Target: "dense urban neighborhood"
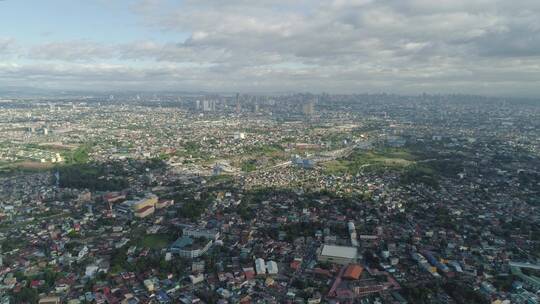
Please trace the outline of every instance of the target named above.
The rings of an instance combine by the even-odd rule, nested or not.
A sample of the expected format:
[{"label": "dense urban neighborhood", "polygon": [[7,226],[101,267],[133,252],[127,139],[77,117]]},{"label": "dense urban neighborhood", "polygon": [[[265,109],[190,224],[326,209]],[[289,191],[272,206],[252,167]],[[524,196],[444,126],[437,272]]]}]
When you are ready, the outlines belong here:
[{"label": "dense urban neighborhood", "polygon": [[143,94],[113,93],[105,95],[0,98],[0,303],[127,303],[465,303],[540,303],[540,104],[535,100],[456,95],[429,95],[407,96],[387,94],[340,95],[322,94]]}]

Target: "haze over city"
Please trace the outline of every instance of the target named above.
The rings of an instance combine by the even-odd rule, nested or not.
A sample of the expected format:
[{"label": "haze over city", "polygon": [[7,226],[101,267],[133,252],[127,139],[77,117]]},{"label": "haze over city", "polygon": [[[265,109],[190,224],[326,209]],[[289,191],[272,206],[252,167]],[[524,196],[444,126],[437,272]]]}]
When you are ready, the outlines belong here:
[{"label": "haze over city", "polygon": [[507,304],[539,304],[540,297],[540,1],[464,0],[229,0],[0,0],[0,304]]}]

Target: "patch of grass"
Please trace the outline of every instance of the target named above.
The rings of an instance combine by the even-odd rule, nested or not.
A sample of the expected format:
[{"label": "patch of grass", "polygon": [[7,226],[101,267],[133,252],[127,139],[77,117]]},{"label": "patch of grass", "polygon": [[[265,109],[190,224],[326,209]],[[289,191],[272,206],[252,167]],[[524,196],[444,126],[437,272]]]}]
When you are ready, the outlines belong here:
[{"label": "patch of grass", "polygon": [[272,144],[274,145],[253,146],[248,147],[244,148],[246,154],[251,155],[274,157],[279,156],[283,152],[283,148],[276,144]]},{"label": "patch of grass", "polygon": [[67,164],[83,164],[88,162],[89,160],[89,154],[91,150],[91,148],[90,144],[84,144],[72,151],[64,153],[64,157]]},{"label": "patch of grass", "polygon": [[251,159],[242,163],[242,164],[241,168],[243,172],[251,172],[256,170],[257,168],[256,161],[252,159]]},{"label": "patch of grass", "polygon": [[233,181],[233,176],[225,174],[221,174],[219,175],[211,176],[208,178],[208,182],[217,183],[223,183]]},{"label": "patch of grass", "polygon": [[24,172],[29,173],[47,171],[54,167],[54,164],[50,163],[44,163],[33,161],[18,161],[20,162],[6,163],[0,163],[0,174],[8,175],[10,174]]},{"label": "patch of grass", "polygon": [[203,152],[201,144],[193,141],[191,141],[183,144],[183,149],[179,149],[173,154],[178,157],[188,157],[196,159],[199,158],[204,160],[208,158],[208,154]]},{"label": "patch of grass", "polygon": [[147,248],[156,249],[161,249],[167,247],[174,241],[174,237],[170,234],[156,234],[152,235],[146,235],[142,237],[138,243],[138,246]]},{"label": "patch of grass", "polygon": [[355,152],[346,159],[335,160],[327,162],[323,164],[323,170],[329,174],[337,174],[337,175],[349,173],[350,174],[354,174],[365,168],[373,166],[377,167],[394,168],[400,169],[405,168],[415,163],[415,158],[411,153],[406,150],[390,149],[384,149],[386,150],[364,152],[360,151]]},{"label": "patch of grass", "polygon": [[333,160],[323,163],[323,165],[322,165],[325,172],[329,174],[334,174],[334,175],[338,174],[342,174],[348,172],[349,168],[350,162],[343,160]]},{"label": "patch of grass", "polygon": [[43,144],[39,144],[36,148],[37,148],[49,151],[63,153],[67,152],[73,149],[75,147],[66,145],[51,143],[41,143]]}]

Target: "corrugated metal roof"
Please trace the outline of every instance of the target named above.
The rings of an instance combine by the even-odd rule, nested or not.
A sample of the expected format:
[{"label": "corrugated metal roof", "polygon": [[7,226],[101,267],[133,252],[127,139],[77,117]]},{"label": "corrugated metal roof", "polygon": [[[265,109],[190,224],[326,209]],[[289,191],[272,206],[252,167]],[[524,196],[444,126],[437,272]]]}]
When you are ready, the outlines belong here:
[{"label": "corrugated metal roof", "polygon": [[328,245],[323,245],[323,248],[321,254],[324,256],[328,256],[355,259],[357,256],[357,248],[355,247],[342,246]]}]

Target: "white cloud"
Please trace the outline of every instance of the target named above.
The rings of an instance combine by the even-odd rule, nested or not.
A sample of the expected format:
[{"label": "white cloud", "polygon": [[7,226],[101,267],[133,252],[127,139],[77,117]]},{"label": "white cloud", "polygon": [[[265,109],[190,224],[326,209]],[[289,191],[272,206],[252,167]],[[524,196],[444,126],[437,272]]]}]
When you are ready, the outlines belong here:
[{"label": "white cloud", "polygon": [[[162,42],[147,40],[112,43],[93,41],[58,41],[26,47],[19,55],[34,62],[7,73],[0,71],[1,78],[35,76],[60,86],[77,86],[77,81],[91,79],[84,85],[95,84],[127,88],[148,83],[155,89],[164,88],[222,90],[301,90],[347,92],[375,91],[410,92],[426,90],[433,92],[497,92],[513,94],[540,94],[540,88],[533,86],[540,81],[540,1],[524,0],[514,4],[504,0],[332,0],[270,1],[230,0],[187,0],[178,5],[175,1],[145,0],[133,5],[132,9],[150,30],[189,35],[185,40]],[[0,54],[7,48],[0,38]],[[42,70],[45,65],[52,70]]]},{"label": "white cloud", "polygon": [[99,59],[108,59],[112,57],[114,53],[114,49],[109,46],[89,41],[64,41],[62,42],[54,42],[37,45],[34,46],[29,49],[26,55],[29,59],[44,60],[82,61],[91,61]]},{"label": "white cloud", "polygon": [[11,53],[15,50],[16,46],[16,42],[15,39],[12,38],[0,37],[0,55],[3,55]]}]

